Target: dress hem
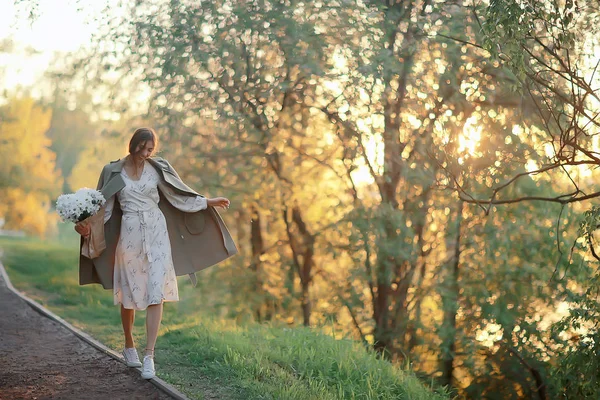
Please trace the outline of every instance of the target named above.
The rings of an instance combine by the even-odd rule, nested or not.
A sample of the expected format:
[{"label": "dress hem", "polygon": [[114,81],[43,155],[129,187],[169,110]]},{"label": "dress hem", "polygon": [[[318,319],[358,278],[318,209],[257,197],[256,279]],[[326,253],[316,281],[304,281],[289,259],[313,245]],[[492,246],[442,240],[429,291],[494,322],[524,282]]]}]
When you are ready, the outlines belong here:
[{"label": "dress hem", "polygon": [[113,305],[121,305],[126,309],[138,311],[142,311],[146,310],[148,306],[157,305],[169,302],[177,302],[180,300],[178,299],[172,299],[170,300],[164,299],[160,302],[162,303],[151,303],[147,304],[145,308],[126,307],[122,302],[117,302]]}]

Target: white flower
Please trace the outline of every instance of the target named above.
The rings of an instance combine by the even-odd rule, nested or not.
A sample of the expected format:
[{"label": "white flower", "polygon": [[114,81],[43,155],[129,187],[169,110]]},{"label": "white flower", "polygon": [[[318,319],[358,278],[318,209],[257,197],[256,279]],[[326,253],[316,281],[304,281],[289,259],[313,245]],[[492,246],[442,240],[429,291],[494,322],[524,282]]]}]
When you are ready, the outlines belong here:
[{"label": "white flower", "polygon": [[63,221],[69,221],[76,223],[96,214],[106,201],[102,193],[96,190],[87,188],[82,188],[72,194],[65,194],[58,197],[56,205],[56,210]]}]

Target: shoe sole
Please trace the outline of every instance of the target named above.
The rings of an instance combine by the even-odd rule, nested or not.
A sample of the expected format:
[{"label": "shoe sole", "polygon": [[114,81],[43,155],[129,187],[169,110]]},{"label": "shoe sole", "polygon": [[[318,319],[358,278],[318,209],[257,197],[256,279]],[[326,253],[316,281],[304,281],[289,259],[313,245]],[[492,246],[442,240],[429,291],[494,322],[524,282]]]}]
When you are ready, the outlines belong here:
[{"label": "shoe sole", "polygon": [[150,375],[150,376],[142,374],[141,377],[144,379],[149,380],[155,377],[155,374]]},{"label": "shoe sole", "polygon": [[126,362],[127,367],[132,367],[137,368],[142,366],[142,363],[140,362]]}]

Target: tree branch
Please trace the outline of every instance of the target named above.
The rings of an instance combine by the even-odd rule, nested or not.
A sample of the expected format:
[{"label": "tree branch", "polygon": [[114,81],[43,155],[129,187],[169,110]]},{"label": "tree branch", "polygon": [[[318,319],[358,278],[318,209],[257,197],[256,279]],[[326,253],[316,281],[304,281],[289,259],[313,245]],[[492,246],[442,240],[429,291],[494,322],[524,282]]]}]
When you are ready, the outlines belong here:
[{"label": "tree branch", "polygon": [[530,365],[520,354],[509,345],[503,343],[503,347],[504,347],[512,354],[517,357],[522,364],[527,368],[532,375],[537,385],[536,390],[538,394],[540,400],[547,400],[546,385],[543,380],[542,376],[538,370]]}]

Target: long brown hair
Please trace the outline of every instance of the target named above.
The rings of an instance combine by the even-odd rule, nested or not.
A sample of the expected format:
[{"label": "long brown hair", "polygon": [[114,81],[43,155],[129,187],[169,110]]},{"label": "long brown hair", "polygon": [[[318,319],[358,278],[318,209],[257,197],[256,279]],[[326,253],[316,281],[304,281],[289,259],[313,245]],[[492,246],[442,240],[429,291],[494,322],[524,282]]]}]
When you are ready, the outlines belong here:
[{"label": "long brown hair", "polygon": [[155,153],[157,149],[158,145],[158,138],[155,132],[152,128],[142,128],[137,128],[130,140],[129,145],[129,153],[134,156],[139,145],[148,141],[152,141],[154,149],[153,153]]}]

